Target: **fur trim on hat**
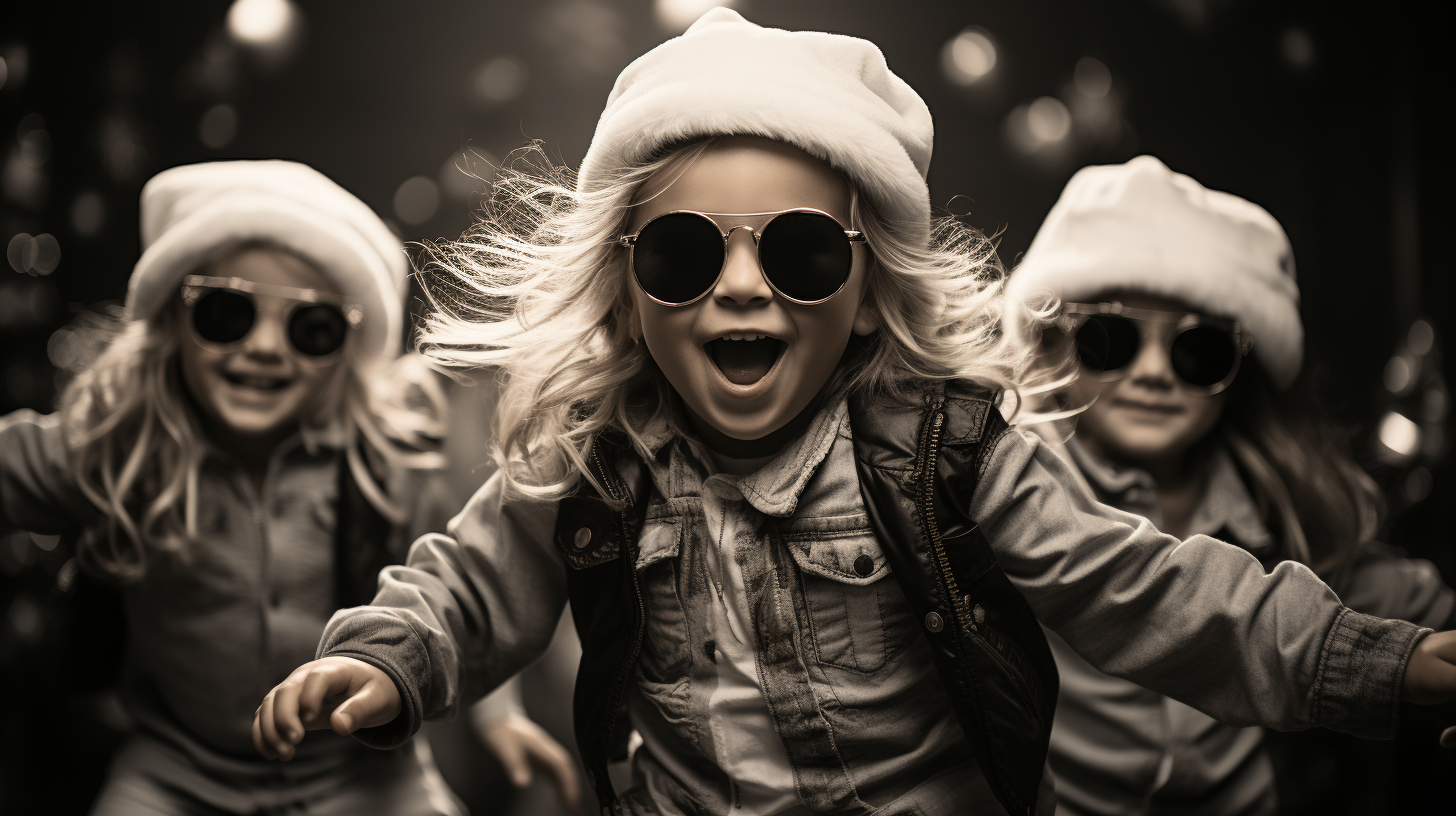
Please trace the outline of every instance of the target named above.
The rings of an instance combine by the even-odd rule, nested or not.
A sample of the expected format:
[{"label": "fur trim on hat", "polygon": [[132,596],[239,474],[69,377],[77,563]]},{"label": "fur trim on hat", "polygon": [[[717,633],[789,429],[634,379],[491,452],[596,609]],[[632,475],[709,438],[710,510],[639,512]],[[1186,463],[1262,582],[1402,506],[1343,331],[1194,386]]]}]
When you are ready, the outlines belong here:
[{"label": "fur trim on hat", "polygon": [[158,174],[144,186],[141,199],[143,253],[135,266],[128,286],[127,306],[132,319],[150,319],[177,293],[181,280],[231,247],[257,240],[281,247],[313,264],[347,295],[360,301],[364,314],[360,337],[361,359],[369,362],[398,356],[403,328],[403,302],[410,265],[399,240],[367,205],[313,168],[294,162],[272,160],[212,162],[173,168]]},{"label": "fur trim on hat", "polygon": [[1237,320],[1253,341],[1253,350],[1278,387],[1287,387],[1296,377],[1302,363],[1303,334],[1291,244],[1277,221],[1264,208],[1231,194],[1207,189],[1186,175],[1175,173],[1153,156],[1140,156],[1123,165],[1083,167],[1070,179],[1008,283],[1008,296],[1026,300],[1048,291],[1067,301],[1086,301],[1113,290],[1132,290],[1183,301],[1193,308]]},{"label": "fur trim on hat", "polygon": [[708,12],[681,36],[663,43],[629,65],[619,76],[600,119],[579,174],[579,189],[588,192],[607,184],[616,172],[648,162],[669,145],[696,138],[718,135],[756,135],[787,142],[823,160],[845,174],[885,217],[910,234],[927,235],[930,218],[929,194],[926,182],[934,131],[928,107],[908,85],[889,70],[880,49],[864,39],[818,32],[794,32],[757,26],[730,9],[720,8]]}]

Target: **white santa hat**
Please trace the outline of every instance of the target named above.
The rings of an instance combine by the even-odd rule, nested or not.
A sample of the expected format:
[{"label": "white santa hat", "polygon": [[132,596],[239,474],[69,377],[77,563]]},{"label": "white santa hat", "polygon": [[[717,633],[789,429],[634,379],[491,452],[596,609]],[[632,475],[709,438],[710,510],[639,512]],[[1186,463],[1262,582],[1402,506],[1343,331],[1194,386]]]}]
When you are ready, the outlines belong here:
[{"label": "white santa hat", "polygon": [[618,76],[579,172],[579,189],[585,193],[606,186],[617,173],[657,157],[665,147],[695,138],[719,135],[758,135],[792,144],[841,171],[874,203],[881,214],[908,235],[926,237],[930,218],[929,194],[926,182],[934,132],[929,109],[912,88],[890,71],[880,50],[867,40],[820,32],[796,32],[759,27],[728,8],[716,8],[703,15],[681,36],[665,42],[634,61]]},{"label": "white santa hat", "polygon": [[403,298],[407,287],[409,263],[398,238],[366,204],[316,170],[297,162],[265,160],[213,162],[177,167],[159,173],[144,186],[141,196],[142,255],[132,271],[127,294],[127,309],[132,319],[150,319],[178,292],[182,279],[218,257],[229,247],[260,241],[286,249],[314,265],[349,297],[357,300],[364,310],[359,339],[360,359],[367,364],[399,355],[403,323]]},{"label": "white santa hat", "polygon": [[1157,159],[1146,154],[1121,165],[1085,167],[1072,176],[1008,283],[1007,296],[1026,301],[1048,291],[1066,301],[1084,301],[1113,290],[1136,291],[1183,301],[1193,308],[1237,320],[1253,341],[1253,351],[1278,387],[1288,387],[1301,367],[1303,335],[1291,245],[1280,225],[1265,209],[1234,195],[1205,188],[1190,177],[1173,172]]}]

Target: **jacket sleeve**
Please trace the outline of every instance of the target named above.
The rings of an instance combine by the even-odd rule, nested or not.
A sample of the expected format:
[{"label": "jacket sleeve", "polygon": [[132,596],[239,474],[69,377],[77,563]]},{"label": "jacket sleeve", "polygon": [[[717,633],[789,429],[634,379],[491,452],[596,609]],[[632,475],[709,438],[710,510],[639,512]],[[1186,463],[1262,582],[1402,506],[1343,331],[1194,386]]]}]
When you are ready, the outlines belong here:
[{"label": "jacket sleeve", "polygon": [[448,527],[448,534],[426,534],[412,545],[406,565],[386,568],[381,574],[378,592],[370,606],[337,611],[325,629],[317,655],[354,657],[377,666],[393,679],[401,694],[402,714],[389,724],[356,732],[361,742],[383,749],[403,744],[425,720],[446,717],[496,687],[541,655],[549,643],[566,602],[564,563],[550,540],[556,516],[555,502],[503,501],[503,480],[497,475],[488,480]]},{"label": "jacket sleeve", "polygon": [[1445,584],[1435,564],[1427,560],[1408,557],[1398,549],[1377,541],[1371,541],[1359,547],[1346,571],[1336,584],[1342,602],[1350,608],[1367,614],[1409,621],[1420,626],[1441,630],[1456,628],[1456,592]]},{"label": "jacket sleeve", "polygon": [[969,510],[982,526],[1004,570],[1042,620],[1097,669],[1182,701],[1229,725],[1263,725],[1283,730],[1321,726],[1367,737],[1390,737],[1395,731],[1405,667],[1415,643],[1427,632],[1412,623],[1379,619],[1346,609],[1332,590],[1301,564],[1285,561],[1266,574],[1260,563],[1244,549],[1201,535],[1182,541],[1158,532],[1146,519],[1097,503],[1076,473],[1041,441],[1013,430],[988,443],[984,472]]},{"label": "jacket sleeve", "polygon": [[97,511],[76,486],[70,471],[70,461],[58,415],[41,415],[27,409],[14,412],[0,418],[0,529],[17,529],[46,534],[66,534],[78,532]]}]

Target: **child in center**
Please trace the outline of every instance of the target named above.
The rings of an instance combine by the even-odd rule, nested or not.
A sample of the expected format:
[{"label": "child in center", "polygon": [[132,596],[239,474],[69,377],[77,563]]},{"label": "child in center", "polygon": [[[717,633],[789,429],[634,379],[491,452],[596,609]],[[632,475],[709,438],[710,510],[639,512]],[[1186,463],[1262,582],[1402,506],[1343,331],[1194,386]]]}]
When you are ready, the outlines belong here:
[{"label": "child in center", "polygon": [[[496,443],[501,467],[444,534],[416,541],[406,567],[386,570],[372,605],[334,616],[318,654],[263,699],[253,731],[262,754],[286,760],[307,745],[305,730],[331,728],[385,748],[494,687],[539,655],[567,598],[584,645],[575,704],[578,744],[604,811],[639,814],[1052,813],[1053,793],[1044,769],[1057,677],[1038,620],[1059,633],[1098,666],[1199,706],[1227,721],[1389,735],[1397,700],[1456,697],[1456,642],[1409,624],[1352,613],[1304,566],[1283,564],[1269,576],[1245,550],[1201,536],[1182,543],[1078,490],[1067,464],[1034,438],[1007,427],[996,407],[1031,367],[1026,344],[999,329],[1005,308],[989,243],[951,221],[932,221],[925,182],[933,129],[928,109],[869,42],[839,35],[764,29],[720,8],[627,67],[615,86],[573,188],[565,174],[508,178],[488,219],[442,256],[450,278],[424,342],[439,363],[501,367]],[[627,789],[615,789],[606,771],[633,728],[641,735]]]}]

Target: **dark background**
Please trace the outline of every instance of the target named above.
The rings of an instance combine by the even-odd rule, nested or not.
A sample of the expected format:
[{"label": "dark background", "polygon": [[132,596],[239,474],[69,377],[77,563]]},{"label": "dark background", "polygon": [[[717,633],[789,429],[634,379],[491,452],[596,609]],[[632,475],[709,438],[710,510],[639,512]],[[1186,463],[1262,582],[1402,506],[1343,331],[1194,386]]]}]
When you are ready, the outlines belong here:
[{"label": "dark background", "polygon": [[[1444,463],[1445,387],[1451,362],[1440,353],[1453,299],[1449,234],[1453,172],[1447,109],[1453,98],[1448,45],[1427,4],[1403,0],[1360,5],[1253,0],[1003,0],[983,2],[740,0],[735,6],[760,25],[836,31],[875,40],[893,68],[928,100],[938,130],[930,178],[933,202],[999,238],[1003,261],[1012,266],[1075,168],[1151,153],[1203,183],[1261,203],[1285,226],[1295,248],[1308,342],[1308,371],[1330,413],[1355,431],[1355,445],[1390,493],[1394,517],[1388,537],[1456,575],[1450,536],[1456,484]],[[293,5],[297,24],[281,46],[248,46],[229,35],[225,1],[87,4],[9,0],[0,11],[0,237],[11,263],[0,267],[0,410],[51,410],[62,368],[80,363],[61,330],[81,311],[120,297],[139,250],[136,203],[142,183],[167,166],[214,159],[280,157],[307,161],[365,199],[408,240],[455,236],[464,228],[490,177],[489,162],[536,138],[564,163],[578,164],[615,76],[629,60],[678,31],[654,0],[542,0],[538,2],[306,2]],[[1405,738],[1385,745],[1311,734],[1286,799],[1313,812],[1409,812],[1434,776],[1456,777],[1451,756],[1434,752],[1433,724],[1409,712]],[[63,716],[5,717],[0,803],[5,812],[76,812],[95,784],[91,772],[110,744],[93,723],[107,703],[79,693],[65,697]],[[21,706],[61,670],[44,658],[55,626],[49,604],[60,559],[55,543],[18,534],[0,538],[0,650],[9,698]],[[943,61],[947,42],[974,25],[996,46],[995,68],[969,86],[954,82]],[[1066,136],[1031,149],[1024,142],[1026,105],[1044,96],[1058,100],[1072,123]],[[1383,449],[1372,429],[1390,409],[1412,417],[1424,434],[1413,451]],[[1406,355],[1406,380],[1388,362],[1421,315],[1435,331],[1430,352]],[[1111,91],[1099,98],[1077,88],[1077,65],[1095,58],[1111,76]],[[39,789],[57,809],[30,810]]]}]

